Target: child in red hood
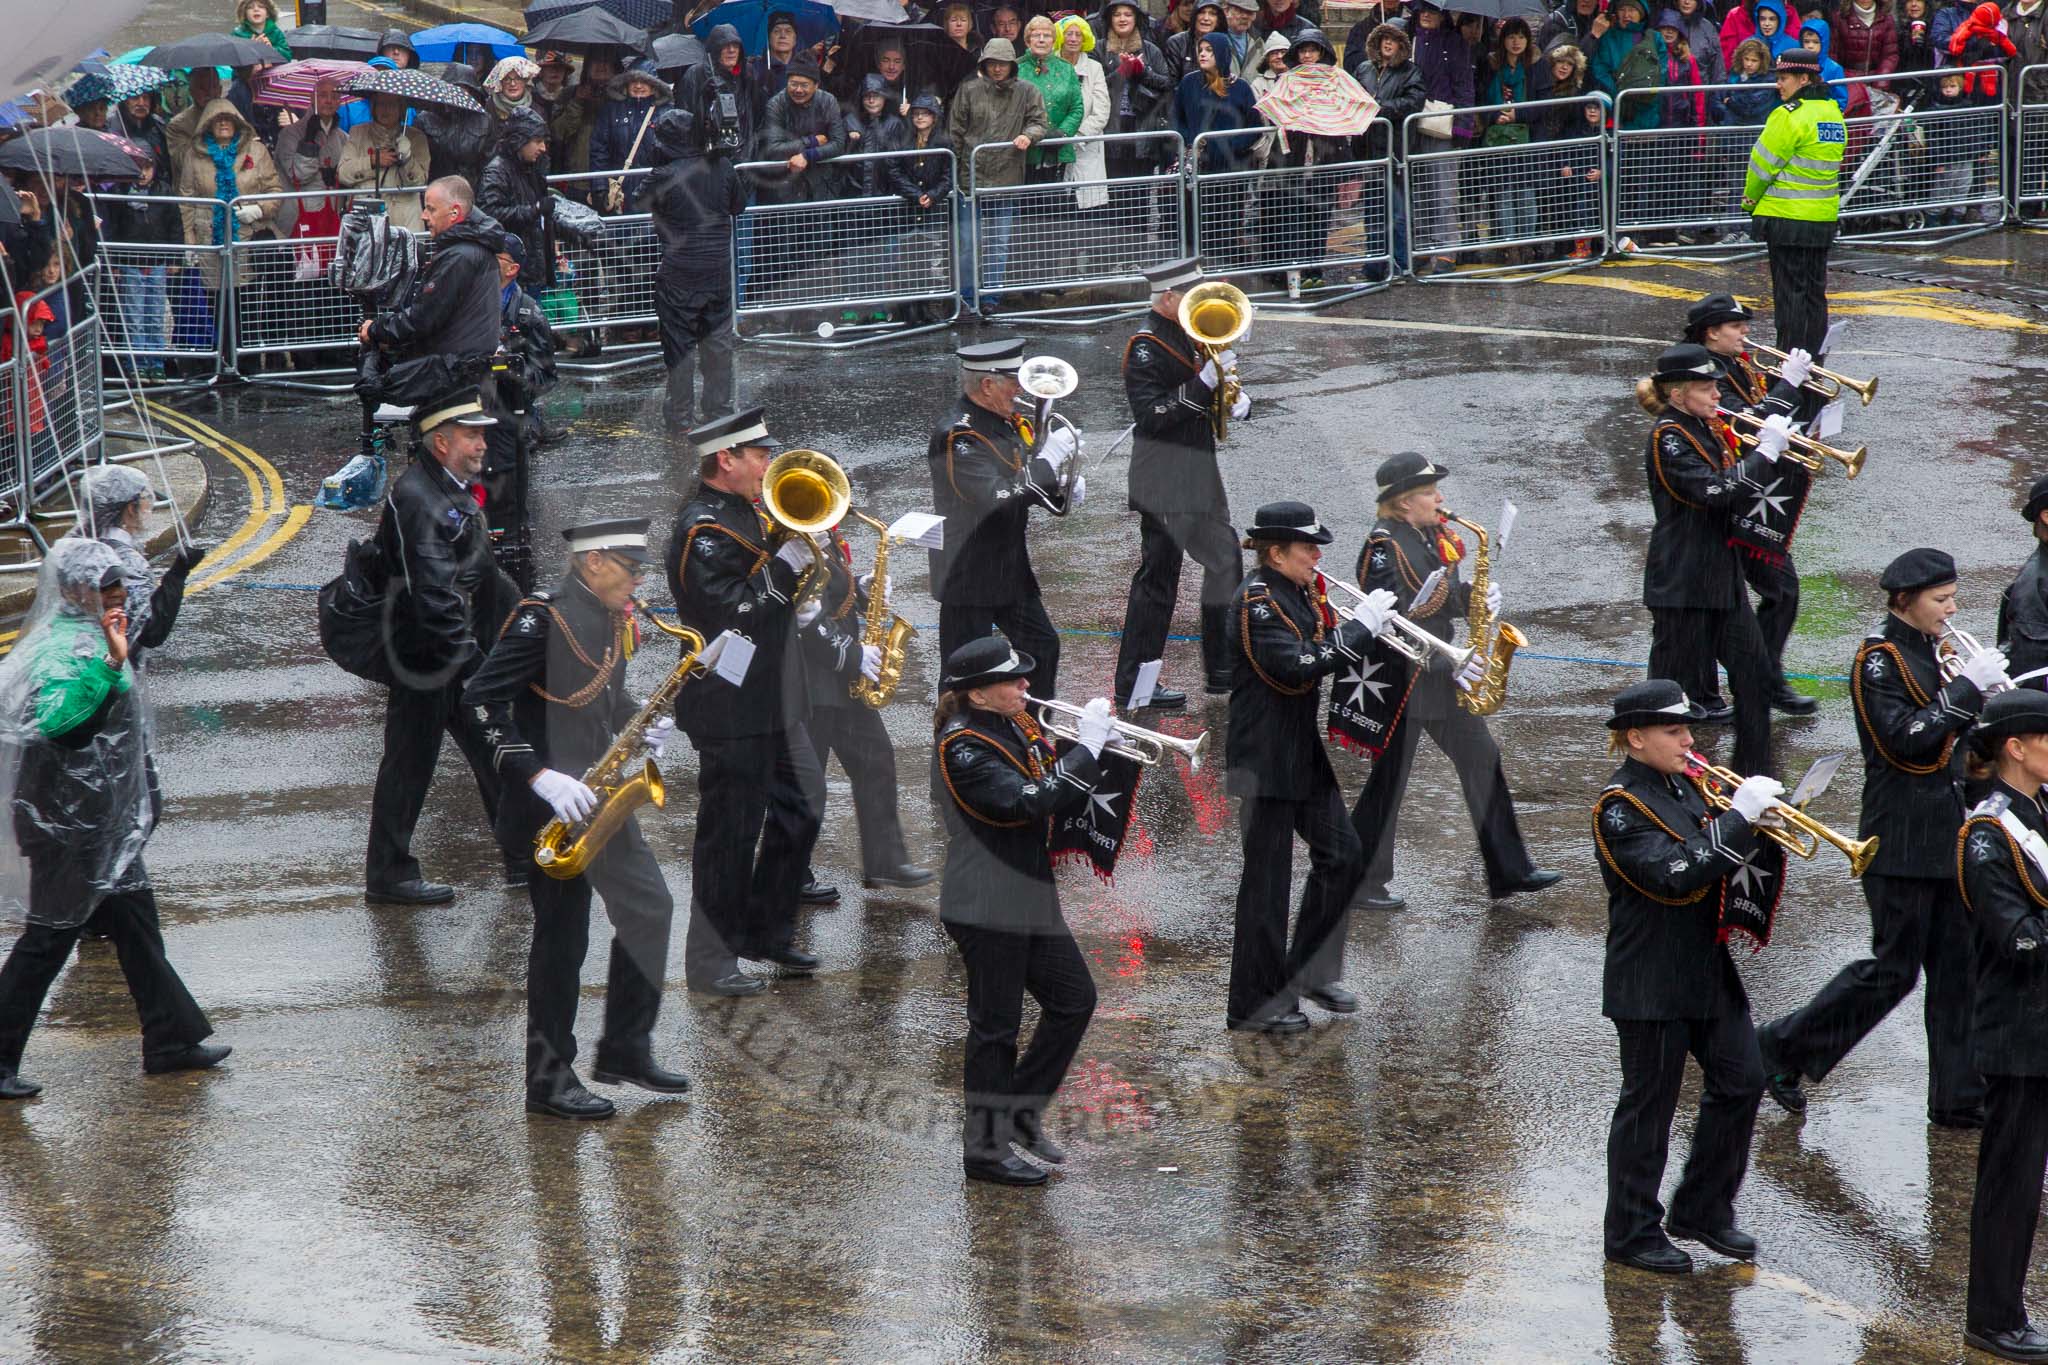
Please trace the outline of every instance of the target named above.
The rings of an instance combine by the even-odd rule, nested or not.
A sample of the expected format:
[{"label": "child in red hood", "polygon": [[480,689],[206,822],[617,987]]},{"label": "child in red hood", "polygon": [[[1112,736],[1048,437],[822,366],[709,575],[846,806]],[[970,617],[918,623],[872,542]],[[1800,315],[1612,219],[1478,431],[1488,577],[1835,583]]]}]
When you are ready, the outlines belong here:
[{"label": "child in red hood", "polygon": [[[46,329],[55,319],[50,305],[31,291],[23,290],[15,295],[15,307],[22,317],[22,330],[26,332],[32,361],[28,369],[29,427],[32,434],[43,434],[47,427],[47,413],[41,376],[49,367]],[[11,359],[14,353],[15,329],[10,326],[0,329],[0,364]]]},{"label": "child in red hood", "polygon": [[[2017,48],[2004,32],[2004,17],[1999,5],[1986,1],[1977,5],[1951,37],[1949,48],[1953,66],[1970,66],[1994,64],[2017,56]],[[2000,98],[2001,87],[1996,73],[1986,72],[1965,77],[1966,93],[1979,101],[1988,102]]]}]

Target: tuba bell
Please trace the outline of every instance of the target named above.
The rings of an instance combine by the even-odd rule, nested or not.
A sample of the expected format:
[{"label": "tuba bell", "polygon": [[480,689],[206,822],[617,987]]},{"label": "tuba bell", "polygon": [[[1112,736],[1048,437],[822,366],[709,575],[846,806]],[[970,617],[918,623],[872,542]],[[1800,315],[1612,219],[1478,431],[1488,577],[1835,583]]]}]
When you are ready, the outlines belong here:
[{"label": "tuba bell", "polygon": [[[1176,320],[1205,357],[1211,361],[1246,333],[1253,319],[1253,304],[1243,290],[1224,281],[1209,281],[1194,286],[1182,295]],[[1230,410],[1241,390],[1234,366],[1223,375],[1211,396],[1210,421],[1218,440],[1226,435]]]},{"label": "tuba bell", "polygon": [[811,552],[814,564],[802,574],[791,602],[799,606],[824,588],[825,563],[813,537],[837,525],[851,506],[850,485],[840,465],[820,451],[794,448],[777,456],[764,472],[761,495],[762,508],[781,533],[781,541],[800,536]]}]

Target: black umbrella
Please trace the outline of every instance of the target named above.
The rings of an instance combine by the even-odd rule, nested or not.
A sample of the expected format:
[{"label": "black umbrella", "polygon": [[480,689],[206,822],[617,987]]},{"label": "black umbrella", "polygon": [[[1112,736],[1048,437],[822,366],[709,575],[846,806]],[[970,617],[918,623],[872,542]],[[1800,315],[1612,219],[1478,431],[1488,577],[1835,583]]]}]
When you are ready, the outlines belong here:
[{"label": "black umbrella", "polygon": [[706,62],[707,55],[702,41],[693,35],[685,33],[666,35],[655,40],[653,46],[653,59],[657,72],[666,76]]},{"label": "black umbrella", "polygon": [[32,130],[0,146],[0,169],[81,177],[97,181],[140,179],[140,171],[135,154],[148,155],[146,151],[126,139],[73,125],[62,125]]},{"label": "black umbrella", "polygon": [[344,88],[350,92],[372,95],[381,94],[392,95],[408,102],[448,108],[467,113],[484,113],[483,106],[469,94],[450,83],[414,69],[394,70],[372,67],[351,79]]},{"label": "black umbrella", "polygon": [[611,13],[629,25],[650,30],[670,24],[675,16],[672,0],[537,0],[524,11],[525,26],[530,29],[559,17],[589,8],[599,8]]},{"label": "black umbrella", "polygon": [[646,50],[647,32],[630,25],[604,9],[586,8],[554,18],[528,30],[524,40],[529,47],[588,53],[593,50],[625,48],[638,52]]},{"label": "black umbrella", "polygon": [[303,26],[286,31],[285,36],[295,58],[326,58],[344,60],[365,60],[378,54],[380,34],[369,30],[335,25],[317,24]]},{"label": "black umbrella", "polygon": [[138,59],[144,64],[176,70],[216,66],[240,68],[261,64],[280,64],[287,59],[267,42],[252,38],[242,38],[223,33],[202,33],[152,48]]}]

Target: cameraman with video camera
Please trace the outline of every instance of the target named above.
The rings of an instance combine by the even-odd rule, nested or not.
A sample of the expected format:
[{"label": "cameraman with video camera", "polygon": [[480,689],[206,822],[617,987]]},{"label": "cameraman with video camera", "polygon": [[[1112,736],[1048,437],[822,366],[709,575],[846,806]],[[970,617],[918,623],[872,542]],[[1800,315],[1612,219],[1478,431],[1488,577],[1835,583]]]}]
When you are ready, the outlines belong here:
[{"label": "cameraman with video camera", "polygon": [[[664,363],[668,371],[665,414],[670,429],[682,431],[736,411],[731,244],[734,219],[743,212],[747,198],[744,186],[728,155],[706,151],[706,134],[717,137],[685,109],[664,110],[650,129],[653,169],[642,195],[642,205],[650,214],[663,249],[653,290]],[[696,404],[695,373],[700,353],[704,372],[702,411]]]}]

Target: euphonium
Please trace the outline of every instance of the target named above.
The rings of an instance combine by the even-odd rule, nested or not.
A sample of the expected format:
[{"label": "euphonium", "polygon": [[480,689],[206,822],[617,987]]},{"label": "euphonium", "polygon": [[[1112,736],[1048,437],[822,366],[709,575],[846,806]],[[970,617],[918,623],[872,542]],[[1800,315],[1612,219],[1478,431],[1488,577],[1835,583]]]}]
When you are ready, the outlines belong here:
[{"label": "euphonium", "polygon": [[1496,623],[1486,603],[1490,581],[1489,539],[1484,527],[1445,511],[1444,518],[1467,529],[1476,538],[1468,610],[1468,629],[1471,647],[1486,659],[1486,670],[1468,691],[1461,691],[1456,699],[1458,706],[1472,714],[1482,716],[1494,714],[1504,702],[1514,652],[1528,643],[1527,636],[1509,622]]},{"label": "euphonium", "polygon": [[682,657],[666,679],[650,696],[581,779],[601,800],[593,815],[572,825],[553,818],[536,834],[534,861],[543,873],[560,881],[580,875],[622,823],[644,804],[665,805],[665,786],[655,761],[641,753],[646,730],[656,716],[669,708],[683,685],[701,668],[696,661],[706,642],[697,631],[661,622],[637,598],[632,604],[657,630],[682,642]]},{"label": "euphonium", "polygon": [[[1212,361],[1247,331],[1253,319],[1253,305],[1242,289],[1222,281],[1208,281],[1195,286],[1183,293],[1176,320],[1205,358]],[[1211,396],[1210,419],[1215,437],[1220,440],[1226,436],[1230,410],[1242,391],[1234,366],[1220,375]]]},{"label": "euphonium", "polygon": [[785,538],[801,537],[812,555],[813,565],[802,574],[791,600],[799,607],[809,598],[822,591],[826,575],[823,555],[814,538],[817,533],[835,527],[850,508],[850,485],[840,465],[820,451],[794,448],[778,455],[765,470],[760,497],[763,509]]},{"label": "euphonium", "polygon": [[874,567],[870,578],[869,599],[862,644],[880,649],[881,659],[878,680],[871,682],[864,676],[856,678],[849,688],[851,698],[877,709],[887,703],[900,682],[910,637],[915,634],[915,626],[891,612],[888,572],[890,538],[887,527],[857,510],[849,509],[851,514],[875,529],[879,536]]}]

